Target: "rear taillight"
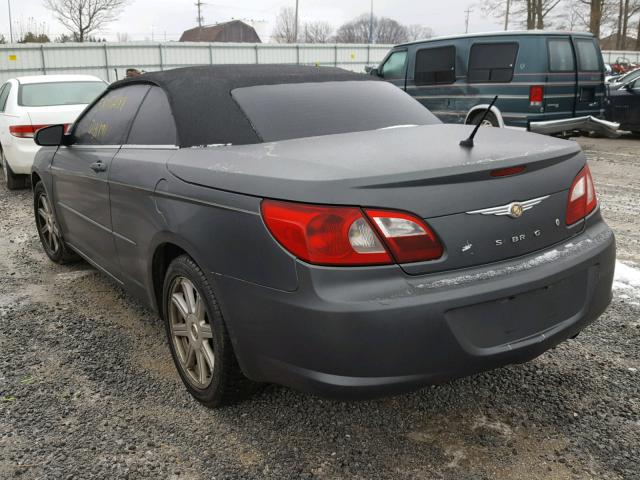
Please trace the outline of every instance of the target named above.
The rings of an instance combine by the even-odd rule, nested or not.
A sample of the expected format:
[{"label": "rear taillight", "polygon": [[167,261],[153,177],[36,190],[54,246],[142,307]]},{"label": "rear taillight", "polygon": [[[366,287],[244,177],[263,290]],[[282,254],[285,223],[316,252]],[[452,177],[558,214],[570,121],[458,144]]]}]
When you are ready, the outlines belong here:
[{"label": "rear taillight", "polygon": [[265,200],[262,204],[262,215],[267,226],[271,233],[284,248],[297,257],[310,263],[325,265],[362,265],[391,264],[392,260],[359,208],[309,205],[277,201]]},{"label": "rear taillight", "polygon": [[381,210],[365,209],[366,213],[373,221],[375,225],[395,259],[399,263],[405,263],[432,260],[442,257],[443,247],[434,232],[420,219],[413,215],[402,212]]},{"label": "rear taillight", "polygon": [[366,214],[359,208],[311,205],[269,200],[264,200],[262,204],[262,215],[268,229],[279,243],[288,251],[297,257],[310,263],[322,265],[378,265],[391,264],[394,260],[400,263],[430,260],[441,257],[443,249],[436,236],[423,221],[412,215],[401,212],[381,210],[365,210]]},{"label": "rear taillight", "polygon": [[[34,138],[35,134],[39,129],[46,127],[50,125],[11,125],[9,128],[10,134],[16,137],[21,138]],[[65,128],[65,133],[67,133],[71,124],[64,124]]]},{"label": "rear taillight", "polygon": [[585,166],[575,178],[569,191],[566,215],[566,224],[571,225],[585,217],[594,210],[597,205],[597,199],[593,180],[588,166]]},{"label": "rear taillight", "polygon": [[530,106],[541,106],[543,102],[544,98],[544,86],[535,85],[530,87],[529,98],[530,102]]}]

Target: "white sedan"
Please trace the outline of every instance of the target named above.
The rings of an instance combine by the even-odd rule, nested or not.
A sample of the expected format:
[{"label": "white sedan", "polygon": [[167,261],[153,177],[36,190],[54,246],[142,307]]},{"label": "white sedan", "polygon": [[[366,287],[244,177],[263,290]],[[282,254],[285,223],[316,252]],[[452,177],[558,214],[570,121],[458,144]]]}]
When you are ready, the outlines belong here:
[{"label": "white sedan", "polygon": [[12,78],[0,87],[0,158],[8,188],[12,190],[26,186],[25,180],[30,173],[34,157],[39,148],[33,141],[33,136],[38,129],[51,124],[71,124],[84,109],[89,104],[106,88],[107,84],[97,77],[86,75],[48,75]]}]

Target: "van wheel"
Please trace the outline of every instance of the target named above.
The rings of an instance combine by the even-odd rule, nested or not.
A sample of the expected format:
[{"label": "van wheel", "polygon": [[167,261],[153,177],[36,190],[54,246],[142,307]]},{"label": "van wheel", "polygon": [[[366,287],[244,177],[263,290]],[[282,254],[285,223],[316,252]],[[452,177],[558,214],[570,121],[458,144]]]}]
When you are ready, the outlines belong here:
[{"label": "van wheel", "polygon": [[[493,112],[488,112],[481,124],[481,126],[486,127],[499,127],[499,123],[496,116]],[[473,117],[470,123],[474,125],[478,124],[482,118],[484,112],[477,112]]]},{"label": "van wheel", "polygon": [[211,286],[205,275],[195,262],[188,255],[182,255],[171,262],[166,273],[163,290],[163,312],[168,340],[176,368],[188,391],[194,398],[207,407],[212,408],[235,403],[244,398],[253,390],[252,382],[244,376],[237,361],[233,347],[216,298]]},{"label": "van wheel", "polygon": [[6,183],[9,190],[15,190],[25,188],[26,185],[25,176],[21,175],[16,175],[11,169],[7,161],[2,149],[0,147],[0,162],[2,166],[4,178]]}]

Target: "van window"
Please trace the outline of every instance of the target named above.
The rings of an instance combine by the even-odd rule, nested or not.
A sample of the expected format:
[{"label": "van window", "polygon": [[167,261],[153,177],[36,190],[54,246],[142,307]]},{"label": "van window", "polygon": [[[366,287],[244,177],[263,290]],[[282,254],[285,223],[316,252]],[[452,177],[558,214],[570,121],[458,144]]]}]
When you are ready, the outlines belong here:
[{"label": "van window", "polygon": [[600,71],[600,64],[598,58],[598,52],[593,41],[589,39],[578,39],[576,42],[576,46],[579,66],[580,71]]},{"label": "van window", "polygon": [[575,63],[571,43],[569,39],[549,39],[548,43],[549,63],[550,72],[571,72],[575,71]]},{"label": "van window", "polygon": [[518,43],[493,43],[489,44],[474,44],[471,49],[469,62],[467,79],[469,83],[496,82],[508,82],[512,81],[515,62],[518,49]]},{"label": "van window", "polygon": [[437,48],[421,49],[416,54],[414,78],[416,85],[447,84],[455,82],[455,64],[456,50],[454,46],[446,46]]},{"label": "van window", "polygon": [[405,78],[405,69],[407,55],[407,51],[398,51],[393,53],[392,53],[383,66],[381,74],[383,78],[388,79],[392,79]]}]

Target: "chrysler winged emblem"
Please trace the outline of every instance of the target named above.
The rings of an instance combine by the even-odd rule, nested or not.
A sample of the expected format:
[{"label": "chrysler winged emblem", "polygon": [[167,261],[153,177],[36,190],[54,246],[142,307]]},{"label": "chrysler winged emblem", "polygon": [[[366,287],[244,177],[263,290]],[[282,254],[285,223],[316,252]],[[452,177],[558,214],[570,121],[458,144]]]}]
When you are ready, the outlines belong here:
[{"label": "chrysler winged emblem", "polygon": [[526,211],[531,209],[549,197],[549,195],[545,196],[523,201],[515,201],[505,205],[478,210],[465,212],[468,214],[495,215],[496,216],[508,216],[512,218],[520,218]]}]

